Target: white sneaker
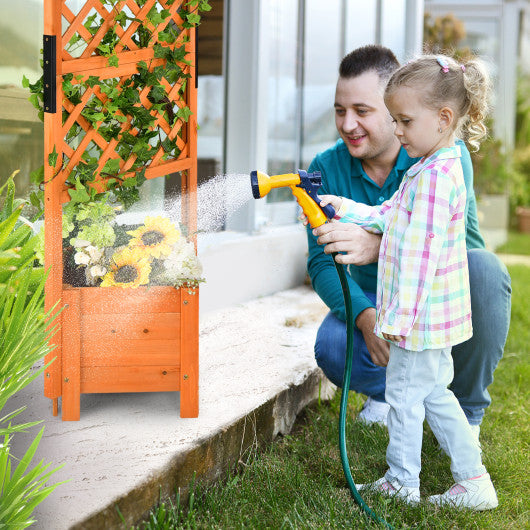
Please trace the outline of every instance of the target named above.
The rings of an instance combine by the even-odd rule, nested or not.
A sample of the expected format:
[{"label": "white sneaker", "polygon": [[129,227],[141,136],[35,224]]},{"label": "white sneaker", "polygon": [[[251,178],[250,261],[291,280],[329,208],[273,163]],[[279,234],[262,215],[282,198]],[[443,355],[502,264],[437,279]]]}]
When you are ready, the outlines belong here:
[{"label": "white sneaker", "polygon": [[361,411],[357,416],[357,419],[362,422],[370,425],[375,423],[387,426],[387,417],[390,406],[385,402],[380,402],[368,397]]},{"label": "white sneaker", "polygon": [[389,481],[384,477],[375,482],[366,484],[362,484],[356,485],[357,490],[369,490],[381,493],[390,496],[395,496],[410,504],[414,504],[420,502],[420,493],[419,488],[415,488],[402,486],[398,481]]},{"label": "white sneaker", "polygon": [[434,495],[427,498],[429,502],[440,505],[451,505],[460,508],[468,508],[479,511],[496,508],[498,505],[498,499],[489,474],[487,473],[477,478],[469,480],[463,480],[455,484],[446,492],[440,495]]}]

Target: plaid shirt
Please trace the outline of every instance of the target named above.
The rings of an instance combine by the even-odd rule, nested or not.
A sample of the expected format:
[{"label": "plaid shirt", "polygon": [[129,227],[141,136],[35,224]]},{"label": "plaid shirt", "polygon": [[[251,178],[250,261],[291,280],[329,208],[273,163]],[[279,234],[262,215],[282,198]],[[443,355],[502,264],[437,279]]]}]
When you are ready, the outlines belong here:
[{"label": "plaid shirt", "polygon": [[408,170],[399,188],[391,198],[378,206],[370,206],[345,199],[336,216],[343,222],[353,222],[374,233],[383,233],[378,263],[377,316],[374,332],[382,338],[382,333],[405,336],[405,340],[399,343],[400,347],[415,351],[443,348],[460,343],[472,337],[471,312],[464,218],[466,192],[460,160],[460,147],[441,148],[427,159],[422,159]]}]

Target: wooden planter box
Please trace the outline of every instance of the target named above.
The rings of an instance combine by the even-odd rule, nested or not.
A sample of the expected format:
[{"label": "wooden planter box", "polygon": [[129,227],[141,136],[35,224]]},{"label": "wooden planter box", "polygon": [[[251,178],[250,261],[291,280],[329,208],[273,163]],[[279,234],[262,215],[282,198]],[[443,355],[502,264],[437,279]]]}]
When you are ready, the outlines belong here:
[{"label": "wooden planter box", "polygon": [[102,288],[84,287],[64,289],[63,294],[64,309],[62,319],[62,420],[80,420],[80,393],[180,391],[180,417],[197,417],[198,410],[198,289],[176,289],[172,287],[141,287],[136,289],[113,287]]},{"label": "wooden planter box", "polygon": [[[143,169],[145,178],[150,179],[179,173],[181,180],[181,221],[192,235],[197,231],[197,95],[195,57],[196,32],[182,17],[190,8],[185,0],[170,2],[157,0],[119,2],[118,9],[104,5],[98,0],[86,0],[75,7],[60,0],[44,0],[44,37],[43,46],[45,257],[45,266],[49,273],[46,285],[45,307],[48,312],[65,307],[55,322],[59,329],[49,340],[53,350],[46,357],[44,394],[53,401],[53,414],[58,415],[60,397],[63,420],[78,420],[80,416],[80,394],[85,393],[180,391],[180,416],[197,417],[198,410],[198,289],[163,287],[120,288],[116,287],[71,287],[63,277],[62,204],[70,200],[74,180],[70,175],[86,154],[98,158],[97,178],[93,183],[99,193],[110,175],[103,171],[109,161],[113,162],[112,177],[129,178],[137,155],[133,152],[122,160],[117,137],[102,135],[100,128],[84,118],[83,111],[91,100],[99,106],[107,103],[109,96],[96,84],[84,83],[83,96],[70,99],[69,91],[62,91],[66,76],[73,75],[71,82],[86,82],[89,77],[116,81],[115,90],[130,89],[129,82],[143,62],[152,71],[168,61],[155,55],[156,44],[175,50],[186,50],[181,62],[182,76],[170,83],[165,77],[160,85],[170,106],[190,109],[187,117],[170,118],[168,112],[155,106],[149,97],[149,88],[137,88],[138,106],[148,110],[154,119],[151,129],[175,142],[179,151],[168,158],[163,142],[154,149],[153,156]],[[114,49],[116,62],[111,65],[109,58],[99,54],[98,48],[111,27],[119,40]],[[128,113],[121,122],[119,134],[136,134],[133,116]],[[135,17],[125,30],[116,19],[125,6]],[[100,29],[93,35],[84,25],[89,15],[96,12]],[[150,41],[142,46],[131,36],[143,28],[149,27]],[[149,20],[149,11],[165,8],[165,15],[155,28]],[[173,43],[168,44],[164,31],[169,23],[181,30]],[[84,40],[75,53],[68,46],[73,36]]]}]

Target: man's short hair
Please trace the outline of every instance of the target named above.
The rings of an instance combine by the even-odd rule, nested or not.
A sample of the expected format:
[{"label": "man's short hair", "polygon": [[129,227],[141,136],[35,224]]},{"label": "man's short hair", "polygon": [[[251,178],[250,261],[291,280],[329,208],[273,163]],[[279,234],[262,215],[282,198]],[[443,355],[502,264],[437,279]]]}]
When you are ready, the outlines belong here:
[{"label": "man's short hair", "polygon": [[356,49],[345,56],[342,60],[339,67],[339,76],[345,78],[351,78],[356,77],[368,71],[374,70],[384,82],[388,81],[394,71],[400,66],[398,61],[393,52],[388,48],[378,45],[367,45]]}]

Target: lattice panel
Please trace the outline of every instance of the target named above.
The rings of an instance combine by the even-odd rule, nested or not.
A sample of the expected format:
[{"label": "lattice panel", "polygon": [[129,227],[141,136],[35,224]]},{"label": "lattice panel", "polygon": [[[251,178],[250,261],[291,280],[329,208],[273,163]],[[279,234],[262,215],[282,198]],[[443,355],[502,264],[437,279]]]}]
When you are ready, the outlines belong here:
[{"label": "lattice panel", "polygon": [[[115,52],[132,51],[147,48],[160,41],[160,36],[172,22],[177,27],[182,27],[183,21],[180,11],[183,1],[159,0],[124,0],[116,1],[114,6],[105,5],[99,0],[87,0],[83,6],[76,13],[70,5],[77,6],[79,2],[70,2],[66,0],[62,7],[63,29],[67,26],[62,37],[63,60],[67,61],[74,58],[87,58],[104,54],[110,41],[118,42],[115,46]],[[158,24],[153,24],[152,19],[165,17]],[[161,17],[148,16],[156,11]]]},{"label": "lattice panel", "polygon": [[[183,25],[182,6],[185,2],[166,0],[117,0],[113,6],[105,5],[99,0],[88,0],[76,13],[68,4],[78,5],[67,1],[61,4],[62,28],[63,32],[60,45],[61,57],[62,89],[62,141],[56,147],[58,162],[55,168],[55,178],[64,183],[64,191],[76,184],[69,178],[73,173],[92,174],[99,192],[103,189],[102,182],[111,178],[121,181],[140,171],[147,179],[186,169],[190,166],[189,131],[189,99],[187,80],[190,76],[190,56],[183,54],[179,66],[179,83],[160,74],[166,59],[155,57],[154,48],[159,45],[175,50],[189,50],[189,43],[192,37],[190,29],[178,29]],[[154,88],[139,85],[136,81],[139,67],[156,77],[160,84]],[[125,94],[134,104],[134,110],[127,114],[114,110],[113,101]],[[148,147],[138,148],[138,136],[148,123]],[[88,117],[99,116],[103,118],[94,125]],[[97,78],[104,86],[94,85],[90,81]],[[171,45],[166,41],[176,39]]]}]

